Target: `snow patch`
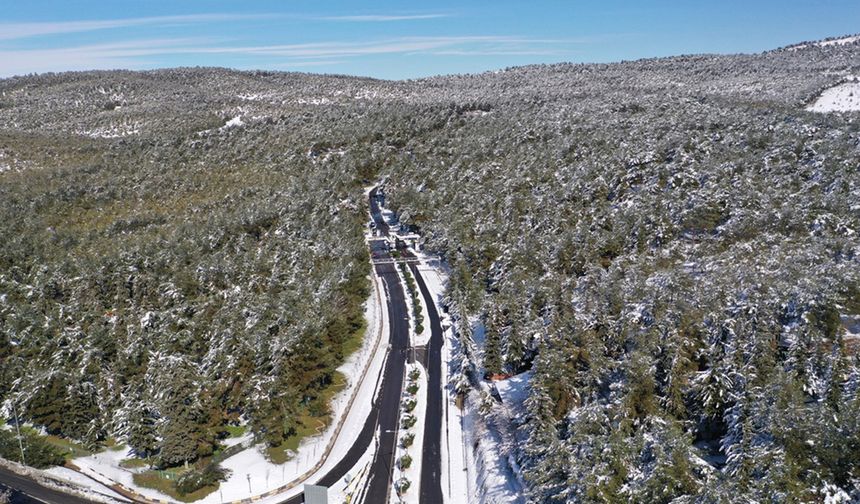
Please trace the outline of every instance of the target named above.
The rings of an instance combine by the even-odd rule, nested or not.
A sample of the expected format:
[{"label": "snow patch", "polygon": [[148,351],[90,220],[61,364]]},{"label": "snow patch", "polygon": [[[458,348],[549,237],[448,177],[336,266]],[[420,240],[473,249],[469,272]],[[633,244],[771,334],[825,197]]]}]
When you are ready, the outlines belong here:
[{"label": "snow patch", "polygon": [[837,112],[860,111],[860,83],[855,76],[848,81],[825,90],[812,104],[806,107],[808,111],[825,113],[828,112]]},{"label": "snow patch", "polygon": [[88,130],[78,130],[76,134],[93,138],[104,138],[108,139],[119,138],[139,134],[141,126],[139,123],[121,123]]},{"label": "snow patch", "polygon": [[227,121],[223,127],[221,128],[222,130],[231,128],[236,127],[240,127],[245,124],[243,121],[241,116],[236,116],[231,119]]},{"label": "snow patch", "polygon": [[790,46],[787,49],[794,51],[812,47],[824,47],[841,46],[854,43],[860,40],[860,34],[851,36],[809,43],[801,44]]},{"label": "snow patch", "polygon": [[525,412],[524,403],[529,396],[530,386],[530,381],[532,377],[532,372],[528,371],[495,383],[498,392],[502,399],[503,403],[509,407],[513,412],[520,413]]}]

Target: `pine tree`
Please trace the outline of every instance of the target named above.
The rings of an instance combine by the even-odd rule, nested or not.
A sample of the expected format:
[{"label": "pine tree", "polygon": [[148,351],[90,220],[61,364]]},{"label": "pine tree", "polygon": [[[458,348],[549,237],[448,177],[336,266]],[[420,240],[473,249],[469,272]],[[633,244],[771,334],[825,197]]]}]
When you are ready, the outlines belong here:
[{"label": "pine tree", "polygon": [[168,467],[190,463],[198,458],[198,444],[202,435],[199,431],[199,412],[191,397],[170,402],[170,411],[163,416],[159,432],[161,439],[159,443],[158,465],[162,467]]},{"label": "pine tree", "polygon": [[488,317],[487,323],[485,329],[485,336],[483,360],[484,369],[488,375],[501,373],[503,369],[502,344],[502,332],[504,325],[503,315],[500,309],[495,309]]},{"label": "pine tree", "polygon": [[142,458],[148,458],[156,454],[158,443],[156,425],[156,419],[152,411],[151,411],[140,402],[135,402],[130,411],[128,422],[126,438],[126,442],[136,455]]},{"label": "pine tree", "polygon": [[508,334],[505,352],[505,366],[515,373],[522,372],[525,361],[525,355],[526,351],[525,344],[523,340],[523,335],[517,330],[516,326],[512,326]]}]

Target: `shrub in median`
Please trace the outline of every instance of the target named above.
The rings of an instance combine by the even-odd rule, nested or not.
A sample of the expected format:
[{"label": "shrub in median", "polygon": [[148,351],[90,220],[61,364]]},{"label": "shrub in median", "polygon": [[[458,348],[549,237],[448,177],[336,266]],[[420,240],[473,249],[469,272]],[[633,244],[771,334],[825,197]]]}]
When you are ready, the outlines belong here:
[{"label": "shrub in median", "polygon": [[417,421],[417,418],[413,415],[406,415],[408,416],[404,417],[401,424],[403,429],[408,429],[415,425]]},{"label": "shrub in median", "polygon": [[399,459],[398,464],[398,465],[401,470],[405,470],[411,467],[412,461],[412,459],[410,455],[406,454]]},{"label": "shrub in median", "polygon": [[402,495],[406,493],[411,486],[411,482],[406,478],[400,478],[395,484],[395,488],[398,494],[398,495]]}]

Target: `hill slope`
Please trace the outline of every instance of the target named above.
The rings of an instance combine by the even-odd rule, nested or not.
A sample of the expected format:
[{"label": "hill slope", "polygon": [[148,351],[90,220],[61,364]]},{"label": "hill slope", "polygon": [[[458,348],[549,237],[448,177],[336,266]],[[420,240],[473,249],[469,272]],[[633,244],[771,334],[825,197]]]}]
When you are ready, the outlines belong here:
[{"label": "hill slope", "polygon": [[[484,373],[534,371],[525,415],[509,426],[521,442],[506,448],[522,468],[533,502],[627,501],[666,502],[676,498],[810,500],[829,492],[858,496],[860,425],[856,339],[843,322],[860,314],[860,131],[856,115],[805,111],[821,92],[860,72],[860,44],[853,41],[781,49],[757,55],[691,56],[603,65],[532,66],[485,74],[390,82],[344,77],[200,69],[48,75],[0,80],[0,236],[0,396],[19,405],[25,417],[55,432],[95,444],[112,435],[127,439],[169,464],[208,454],[225,424],[243,419],[274,445],[288,437],[292,418],[326,384],[363,293],[361,184],[386,176],[388,200],[452,266],[449,296],[464,341],[471,339],[470,322],[487,326],[485,346],[463,358],[472,407],[479,405]],[[185,429],[196,434],[178,453],[170,436]],[[482,408],[490,423],[499,423],[494,406]],[[187,415],[166,415],[177,406]]]}]

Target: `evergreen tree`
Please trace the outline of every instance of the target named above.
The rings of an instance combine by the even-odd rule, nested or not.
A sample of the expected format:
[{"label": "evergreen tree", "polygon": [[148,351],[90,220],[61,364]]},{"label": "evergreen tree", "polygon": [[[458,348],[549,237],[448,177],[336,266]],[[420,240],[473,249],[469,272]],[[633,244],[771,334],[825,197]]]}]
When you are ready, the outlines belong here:
[{"label": "evergreen tree", "polygon": [[148,458],[156,454],[158,446],[157,429],[157,420],[152,412],[140,402],[137,402],[132,405],[128,421],[126,441],[135,454],[142,458]]},{"label": "evergreen tree", "polygon": [[483,360],[484,368],[487,374],[497,374],[503,372],[502,339],[502,331],[504,327],[504,317],[501,310],[495,310],[488,318],[485,329],[485,336]]}]

